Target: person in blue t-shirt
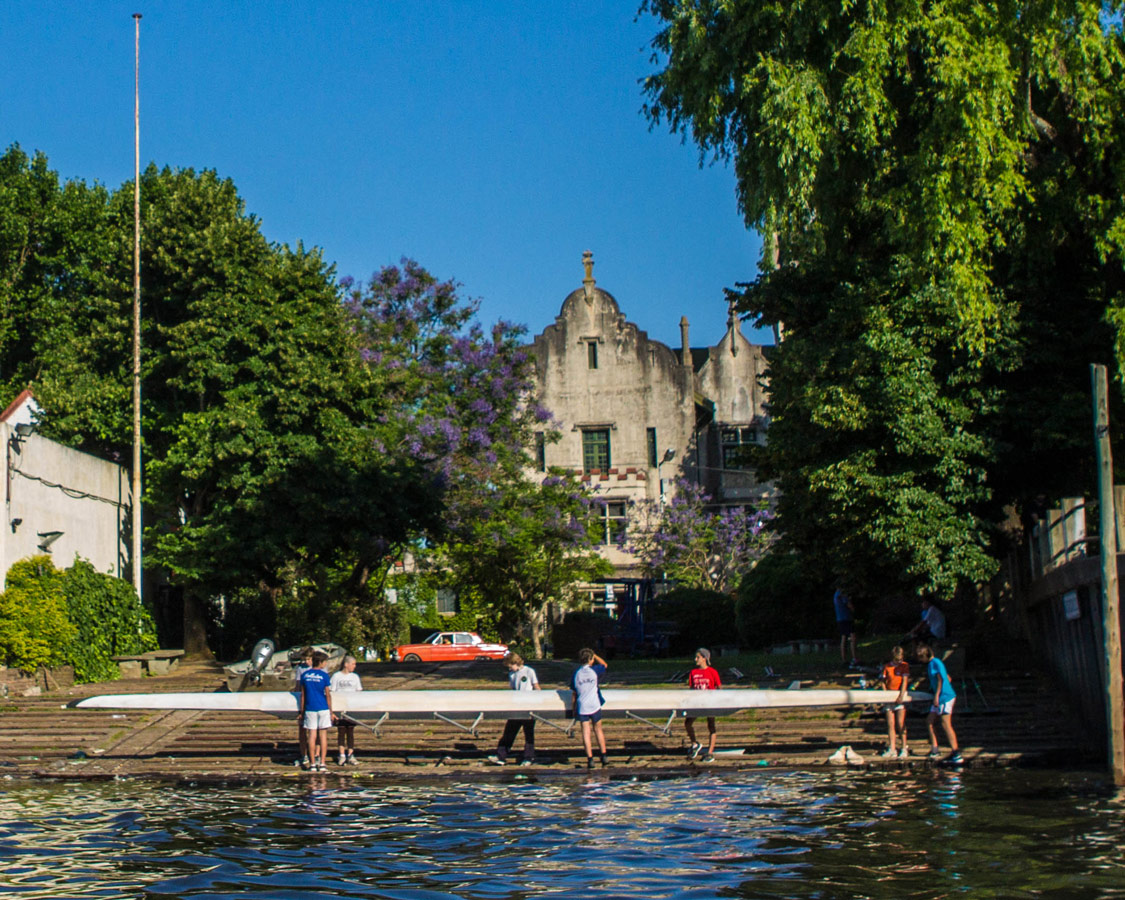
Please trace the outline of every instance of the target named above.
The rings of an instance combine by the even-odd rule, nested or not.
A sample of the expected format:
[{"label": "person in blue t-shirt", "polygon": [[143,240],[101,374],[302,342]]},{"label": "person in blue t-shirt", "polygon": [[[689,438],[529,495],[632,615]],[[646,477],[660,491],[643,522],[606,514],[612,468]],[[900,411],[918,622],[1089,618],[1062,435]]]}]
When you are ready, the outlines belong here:
[{"label": "person in blue t-shirt", "polygon": [[312,667],[301,674],[300,713],[303,719],[307,737],[309,762],[308,771],[327,772],[328,731],[332,728],[333,715],[329,673],[324,668],[328,658],[324,652],[317,650],[312,657]]},{"label": "person in blue t-shirt", "polygon": [[939,719],[951,749],[950,754],[944,762],[951,764],[960,764],[963,760],[959,749],[958,740],[952,724],[952,714],[956,696],[947,669],[942,661],[934,657],[932,649],[928,644],[921,643],[917,648],[918,660],[927,667],[927,674],[933,698],[927,721],[931,745],[930,758],[935,759],[940,756],[940,749],[935,726]]},{"label": "person in blue t-shirt", "polygon": [[574,718],[581,723],[584,749],[586,753],[588,769],[593,767],[591,728],[596,732],[603,767],[608,766],[606,743],[601,722],[601,711],[604,701],[599,689],[599,685],[607,670],[606,662],[591,649],[585,648],[579,651],[578,658],[580,665],[572,677],[571,686],[574,696]]}]

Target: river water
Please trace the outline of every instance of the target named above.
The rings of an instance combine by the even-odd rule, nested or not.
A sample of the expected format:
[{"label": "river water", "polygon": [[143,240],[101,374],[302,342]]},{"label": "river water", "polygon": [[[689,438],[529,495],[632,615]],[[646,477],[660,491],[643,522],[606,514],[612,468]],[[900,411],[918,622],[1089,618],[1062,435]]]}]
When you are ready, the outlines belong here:
[{"label": "river water", "polygon": [[760,771],[645,780],[598,775],[538,780],[503,774],[500,781],[430,780],[396,784],[371,778],[290,780],[257,786],[171,785],[137,781],[62,783],[0,782],[0,896],[18,898],[138,897],[157,898],[475,898],[494,900],[547,896],[594,898],[754,898],[1125,897],[1125,807],[1099,774],[991,769],[958,771],[823,772]]}]

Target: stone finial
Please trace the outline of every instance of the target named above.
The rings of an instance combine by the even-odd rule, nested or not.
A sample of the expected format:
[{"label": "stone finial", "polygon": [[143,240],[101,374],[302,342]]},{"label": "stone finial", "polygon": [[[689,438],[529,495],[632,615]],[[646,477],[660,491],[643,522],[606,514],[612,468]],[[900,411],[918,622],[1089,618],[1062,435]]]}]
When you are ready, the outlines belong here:
[{"label": "stone finial", "polygon": [[679,324],[681,333],[682,351],[682,365],[691,367],[692,363],[689,339],[689,322],[686,316],[682,316]]},{"label": "stone finial", "polygon": [[731,352],[732,356],[737,356],[738,352],[738,339],[740,332],[740,323],[736,307],[736,302],[733,298],[728,300],[728,327],[730,332],[731,342]]},{"label": "stone finial", "polygon": [[592,251],[588,250],[583,252],[582,259],[585,272],[585,276],[583,280],[583,286],[587,303],[591,303],[593,299],[593,293],[596,282],[592,273],[594,263]]}]

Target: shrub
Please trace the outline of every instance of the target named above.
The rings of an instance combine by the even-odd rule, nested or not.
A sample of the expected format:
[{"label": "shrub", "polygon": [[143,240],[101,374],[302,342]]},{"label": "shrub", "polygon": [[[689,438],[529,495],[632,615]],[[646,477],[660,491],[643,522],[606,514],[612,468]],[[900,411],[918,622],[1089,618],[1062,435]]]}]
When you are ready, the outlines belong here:
[{"label": "shrub", "polygon": [[771,552],[745,575],[738,590],[735,611],[738,631],[745,646],[756,648],[769,646],[783,640],[831,636],[835,634],[835,618],[831,603],[832,585],[828,579],[814,571],[796,554]]},{"label": "shrub", "polygon": [[709,647],[737,643],[737,635],[731,626],[735,612],[733,598],[725,594],[701,588],[676,588],[659,596],[654,605],[654,617],[661,622],[666,622],[674,626],[674,633],[670,636],[669,651],[676,656],[690,654],[699,646]]},{"label": "shrub", "polygon": [[63,664],[77,632],[68,615],[66,598],[63,589],[63,575],[57,570],[48,556],[38,555],[16,563],[8,570],[5,591],[0,594],[0,659],[7,665],[31,674],[41,666],[48,667]]},{"label": "shrub", "polygon": [[112,680],[119,678],[119,669],[112,656],[141,653],[158,647],[154,621],[129,582],[98,571],[87,561],[79,559],[61,575],[61,585],[70,619],[77,632],[68,650],[68,660],[75,668],[75,681],[79,683]]}]

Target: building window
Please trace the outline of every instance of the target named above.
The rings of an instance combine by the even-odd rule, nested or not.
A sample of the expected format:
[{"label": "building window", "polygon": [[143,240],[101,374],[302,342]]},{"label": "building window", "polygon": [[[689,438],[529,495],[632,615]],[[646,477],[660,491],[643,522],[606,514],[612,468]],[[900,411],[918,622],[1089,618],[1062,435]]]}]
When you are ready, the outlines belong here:
[{"label": "building window", "polygon": [[597,542],[608,546],[617,543],[623,539],[626,532],[626,502],[622,500],[607,500],[596,503],[597,517]]},{"label": "building window", "polygon": [[597,341],[592,340],[587,343],[588,361],[588,369],[598,369],[598,348]]},{"label": "building window", "polygon": [[586,473],[596,469],[602,472],[608,471],[610,464],[610,451],[609,428],[604,429],[588,429],[582,431],[583,451],[583,466]]},{"label": "building window", "polygon": [[749,468],[747,453],[748,447],[757,443],[758,434],[756,428],[747,426],[723,426],[720,432],[723,469],[744,469]]},{"label": "building window", "polygon": [[454,615],[459,612],[456,592],[448,588],[438,588],[437,593],[436,601],[437,613],[444,615]]},{"label": "building window", "polygon": [[536,469],[540,472],[547,472],[545,450],[545,436],[544,432],[536,432],[535,437],[535,451]]},{"label": "building window", "polygon": [[657,436],[655,428],[651,427],[647,429],[647,441],[648,463],[649,467],[657,467],[659,463],[657,445]]}]

